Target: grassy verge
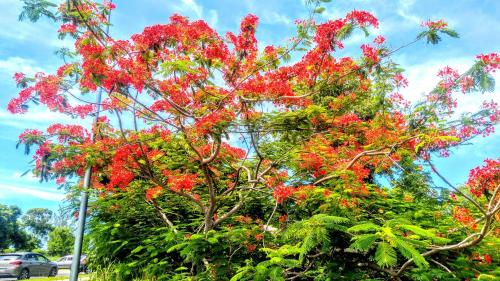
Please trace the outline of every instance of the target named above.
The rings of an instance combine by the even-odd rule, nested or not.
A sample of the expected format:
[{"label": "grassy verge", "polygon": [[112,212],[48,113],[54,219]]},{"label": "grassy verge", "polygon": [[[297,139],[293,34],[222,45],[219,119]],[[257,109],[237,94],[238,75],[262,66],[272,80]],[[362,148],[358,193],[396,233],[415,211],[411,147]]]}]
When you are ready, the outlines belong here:
[{"label": "grassy verge", "polygon": [[[70,278],[66,276],[61,276],[60,277],[56,277],[38,278],[33,280],[40,281],[58,281],[67,280]],[[89,277],[89,275],[87,274],[80,274],[78,279],[83,278]]]}]

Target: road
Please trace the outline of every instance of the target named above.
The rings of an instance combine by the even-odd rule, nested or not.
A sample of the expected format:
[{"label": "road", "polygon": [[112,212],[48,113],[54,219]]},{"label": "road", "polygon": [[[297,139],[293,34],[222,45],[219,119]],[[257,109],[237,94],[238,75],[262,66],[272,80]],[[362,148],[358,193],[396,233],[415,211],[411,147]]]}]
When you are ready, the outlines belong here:
[{"label": "road", "polygon": [[[68,269],[60,269],[57,276],[65,277],[69,277],[70,273],[70,270]],[[0,278],[0,281],[12,281],[17,280],[16,278]],[[31,277],[30,280],[34,280],[42,278],[46,278],[44,277]]]}]

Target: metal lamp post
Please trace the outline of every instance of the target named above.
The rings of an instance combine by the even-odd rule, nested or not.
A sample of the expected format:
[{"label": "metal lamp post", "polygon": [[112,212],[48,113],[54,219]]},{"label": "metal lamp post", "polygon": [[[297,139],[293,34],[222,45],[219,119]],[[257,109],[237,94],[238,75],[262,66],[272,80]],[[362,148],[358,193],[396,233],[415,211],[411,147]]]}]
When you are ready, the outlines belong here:
[{"label": "metal lamp post", "polygon": [[[92,167],[89,167],[85,172],[83,186],[83,190],[81,194],[80,206],[79,211],[77,231],[76,236],[73,253],[73,257],[70,272],[70,281],[77,281],[79,273],[80,263],[82,248],[84,234],[85,228],[87,207],[88,203],[88,189],[91,185],[91,181]],[[97,94],[96,103],[97,108],[95,118],[93,123],[94,125],[97,123],[100,113],[100,106],[102,93],[102,89],[100,89]],[[91,137],[95,140],[95,134]]]},{"label": "metal lamp post", "polygon": [[[91,181],[92,167],[89,167],[85,172],[83,186],[83,190],[81,194],[81,198],[79,211],[77,231],[76,236],[73,253],[73,257],[70,272],[70,281],[77,281],[79,273],[81,255],[82,251],[82,247],[85,228],[87,208],[88,202],[88,190],[91,185]],[[100,108],[102,93],[102,88],[97,92],[96,103],[96,111],[94,120],[93,125],[97,124],[100,113],[101,106]],[[70,7],[70,1],[72,0],[67,0],[68,10]],[[92,133],[92,140],[95,141],[95,135],[96,134]],[[106,33],[109,33],[109,24],[106,28]],[[110,12],[108,15],[108,24],[110,20]]]}]

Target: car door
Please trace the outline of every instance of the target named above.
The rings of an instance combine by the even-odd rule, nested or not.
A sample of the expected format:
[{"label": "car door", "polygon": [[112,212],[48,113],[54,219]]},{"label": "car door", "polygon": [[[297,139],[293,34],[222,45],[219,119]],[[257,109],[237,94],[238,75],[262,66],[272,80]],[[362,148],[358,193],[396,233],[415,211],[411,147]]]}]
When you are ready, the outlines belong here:
[{"label": "car door", "polygon": [[39,263],[39,276],[48,276],[52,267],[48,259],[41,255],[37,254],[36,257],[36,258]]},{"label": "car door", "polygon": [[67,256],[65,262],[65,268],[66,268],[70,269],[72,264],[72,258],[74,257],[70,256]]},{"label": "car door", "polygon": [[26,266],[28,269],[30,273],[30,276],[39,276],[39,263],[35,255],[33,254],[27,254],[25,257],[26,262],[27,266]]}]

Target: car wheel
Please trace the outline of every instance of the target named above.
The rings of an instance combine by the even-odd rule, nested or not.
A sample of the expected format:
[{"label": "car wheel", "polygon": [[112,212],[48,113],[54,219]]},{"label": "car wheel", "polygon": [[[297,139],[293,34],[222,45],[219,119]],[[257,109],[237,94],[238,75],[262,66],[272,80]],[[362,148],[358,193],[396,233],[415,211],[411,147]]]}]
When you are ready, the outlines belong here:
[{"label": "car wheel", "polygon": [[19,275],[17,279],[20,280],[28,279],[30,278],[30,274],[28,268],[27,270],[26,268],[22,270]]},{"label": "car wheel", "polygon": [[53,277],[57,275],[57,271],[59,271],[55,268],[52,268],[49,274],[49,277]]}]

